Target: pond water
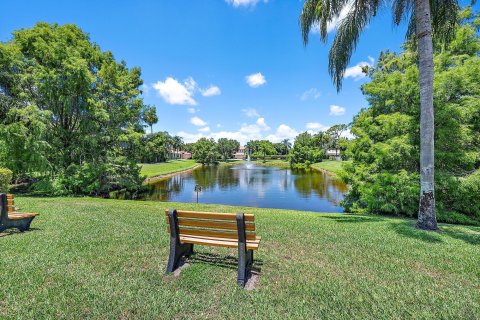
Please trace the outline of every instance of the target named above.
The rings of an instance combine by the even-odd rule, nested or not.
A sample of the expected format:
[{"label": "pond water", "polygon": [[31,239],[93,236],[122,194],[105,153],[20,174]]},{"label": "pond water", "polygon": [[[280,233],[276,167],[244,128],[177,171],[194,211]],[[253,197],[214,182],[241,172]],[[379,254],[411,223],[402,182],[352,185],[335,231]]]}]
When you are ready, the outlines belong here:
[{"label": "pond water", "polygon": [[343,208],[339,204],[347,190],[347,186],[343,183],[334,179],[325,173],[314,170],[307,171],[273,167],[257,166],[248,162],[243,162],[242,164],[230,166],[206,166],[159,181],[151,186],[151,191],[143,198],[147,200],[184,202],[196,202],[197,193],[194,191],[197,184],[203,189],[198,195],[200,203],[219,204],[268,208],[276,208],[325,212],[342,212]]}]

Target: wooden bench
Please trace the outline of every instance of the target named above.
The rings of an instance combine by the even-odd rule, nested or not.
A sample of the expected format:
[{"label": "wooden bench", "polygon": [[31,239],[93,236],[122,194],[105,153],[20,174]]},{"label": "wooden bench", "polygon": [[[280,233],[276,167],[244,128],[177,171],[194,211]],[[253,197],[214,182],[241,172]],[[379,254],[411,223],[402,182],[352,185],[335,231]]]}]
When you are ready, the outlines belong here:
[{"label": "wooden bench", "polygon": [[18,208],[14,204],[14,197],[12,194],[8,194],[2,193],[0,196],[0,232],[1,232],[9,228],[17,228],[21,232],[28,230],[32,221],[39,213],[35,213],[17,212]]},{"label": "wooden bench", "polygon": [[244,287],[246,282],[250,276],[253,262],[253,250],[257,250],[259,246],[261,238],[255,234],[255,230],[254,215],[241,213],[218,213],[208,212],[186,211],[171,209],[166,209],[166,215],[169,226],[168,230],[170,234],[170,253],[167,268],[167,273],[173,272],[179,265],[180,259],[184,256],[189,256],[193,254],[193,244],[211,246],[215,246],[231,248],[238,248],[238,272],[237,281],[240,286]]}]

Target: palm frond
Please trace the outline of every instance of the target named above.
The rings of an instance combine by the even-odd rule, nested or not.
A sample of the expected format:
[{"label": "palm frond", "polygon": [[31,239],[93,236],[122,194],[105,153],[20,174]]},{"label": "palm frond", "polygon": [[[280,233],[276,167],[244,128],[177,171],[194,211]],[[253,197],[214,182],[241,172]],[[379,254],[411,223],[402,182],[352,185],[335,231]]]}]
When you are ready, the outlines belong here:
[{"label": "palm frond", "polygon": [[[460,6],[457,0],[430,0],[432,27],[432,35],[435,40],[441,43],[445,46],[447,46],[454,36],[456,28],[458,24],[458,15],[460,10]],[[416,34],[415,12],[412,10],[406,36],[407,39],[412,39]],[[477,0],[472,0],[474,4]]]},{"label": "palm frond", "polygon": [[371,19],[376,13],[378,9],[379,1],[373,0],[355,0],[352,9],[340,23],[333,43],[329,53],[329,73],[337,90],[340,91],[345,71],[350,61],[351,56],[357,45],[361,33]]},{"label": "palm frond", "polygon": [[413,12],[414,0],[393,0],[392,5],[392,15],[393,21],[395,25],[399,25],[403,20],[407,20],[411,13]]},{"label": "palm frond", "polygon": [[318,27],[321,39],[324,43],[326,41],[328,33],[327,28],[329,22],[339,15],[342,9],[350,0],[306,0],[304,4],[302,12],[299,19],[304,45],[308,44],[310,32],[314,27]]}]

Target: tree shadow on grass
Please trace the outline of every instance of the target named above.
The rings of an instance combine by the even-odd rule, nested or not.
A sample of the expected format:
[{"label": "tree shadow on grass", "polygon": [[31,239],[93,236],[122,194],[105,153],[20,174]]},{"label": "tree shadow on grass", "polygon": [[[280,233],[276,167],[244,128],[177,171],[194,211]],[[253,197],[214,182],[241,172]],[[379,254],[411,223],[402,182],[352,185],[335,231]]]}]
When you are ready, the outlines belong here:
[{"label": "tree shadow on grass", "polygon": [[405,221],[403,222],[395,223],[391,223],[391,229],[400,235],[406,237],[430,243],[442,243],[441,235],[437,232],[426,231],[415,228],[415,221]]},{"label": "tree shadow on grass", "polygon": [[378,222],[385,221],[385,219],[381,217],[377,216],[367,216],[347,215],[343,215],[341,216],[321,216],[321,218],[324,218],[336,221],[336,222],[345,223],[361,223]]},{"label": "tree shadow on grass", "polygon": [[463,226],[462,225],[462,229],[467,229],[473,231],[471,232],[466,232],[458,227],[449,225],[450,226],[441,226],[442,233],[448,236],[456,239],[461,240],[470,244],[476,245],[480,245],[480,228],[467,227]]}]

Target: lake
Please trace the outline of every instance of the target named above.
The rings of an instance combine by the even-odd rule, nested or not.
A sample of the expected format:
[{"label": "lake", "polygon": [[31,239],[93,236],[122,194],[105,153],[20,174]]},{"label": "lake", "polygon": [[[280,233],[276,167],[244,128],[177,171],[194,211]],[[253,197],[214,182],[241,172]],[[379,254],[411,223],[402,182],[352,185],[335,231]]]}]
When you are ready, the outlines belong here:
[{"label": "lake", "polygon": [[196,202],[197,195],[194,190],[196,185],[201,186],[202,190],[198,195],[200,203],[219,204],[268,208],[276,208],[324,212],[343,212],[340,202],[347,190],[347,186],[325,173],[314,170],[308,171],[274,167],[258,166],[248,162],[242,162],[241,164],[228,166],[228,165],[209,166],[201,167],[189,172],[179,174],[152,184],[150,192],[145,196],[144,200],[184,202]]}]

